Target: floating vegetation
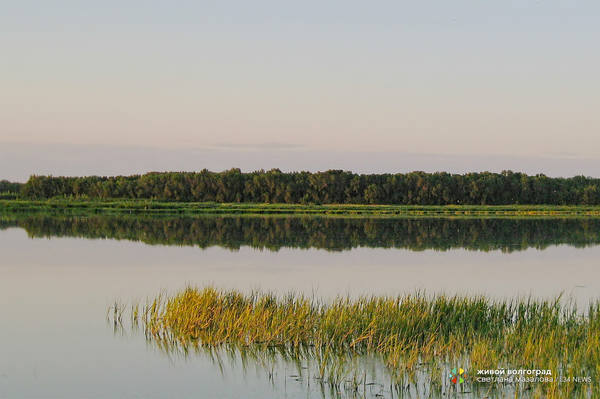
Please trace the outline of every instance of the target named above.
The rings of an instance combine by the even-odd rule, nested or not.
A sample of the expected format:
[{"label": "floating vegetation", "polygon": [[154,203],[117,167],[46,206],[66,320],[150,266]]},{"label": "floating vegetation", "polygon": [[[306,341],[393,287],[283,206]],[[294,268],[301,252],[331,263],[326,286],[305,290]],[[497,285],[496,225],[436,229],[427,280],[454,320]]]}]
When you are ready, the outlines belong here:
[{"label": "floating vegetation", "polygon": [[[543,398],[583,398],[600,397],[600,300],[578,310],[575,304],[558,298],[551,301],[528,299],[494,301],[484,297],[436,296],[431,297],[421,294],[393,297],[340,298],[327,302],[297,294],[282,296],[260,292],[245,294],[235,291],[222,291],[212,288],[199,289],[190,287],[173,296],[161,295],[146,303],[130,306],[132,325],[142,327],[148,340],[167,353],[187,356],[192,353],[207,353],[212,357],[225,353],[237,353],[241,359],[255,359],[271,379],[280,362],[297,363],[299,380],[320,384],[336,391],[350,393],[380,387],[382,395],[401,397],[430,397],[461,392],[484,392],[487,397],[503,397],[509,391],[512,397]],[[116,302],[109,310],[115,326],[123,325],[125,306]],[[364,359],[373,359],[381,365],[381,369],[365,367]]]}]

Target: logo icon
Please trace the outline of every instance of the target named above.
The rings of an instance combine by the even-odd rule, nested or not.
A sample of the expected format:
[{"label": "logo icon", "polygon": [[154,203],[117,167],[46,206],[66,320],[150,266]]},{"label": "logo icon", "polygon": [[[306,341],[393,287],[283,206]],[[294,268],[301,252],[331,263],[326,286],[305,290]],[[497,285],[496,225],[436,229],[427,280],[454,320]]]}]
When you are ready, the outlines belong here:
[{"label": "logo icon", "polygon": [[453,368],[450,373],[449,376],[451,382],[456,385],[464,383],[467,376],[467,375],[464,369],[460,368]]}]

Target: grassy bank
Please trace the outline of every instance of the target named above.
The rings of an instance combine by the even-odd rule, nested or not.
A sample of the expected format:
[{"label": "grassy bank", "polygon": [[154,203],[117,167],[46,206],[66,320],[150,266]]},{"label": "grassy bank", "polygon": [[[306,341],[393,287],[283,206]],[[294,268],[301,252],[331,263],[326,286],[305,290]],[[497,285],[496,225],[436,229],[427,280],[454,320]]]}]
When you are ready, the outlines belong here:
[{"label": "grassy bank", "polygon": [[573,216],[600,217],[600,206],[561,206],[539,205],[496,205],[492,206],[462,205],[431,206],[373,205],[319,205],[232,203],[195,203],[167,202],[147,200],[86,200],[70,199],[28,200],[14,199],[12,200],[0,200],[0,212],[33,212],[56,213],[75,215],[98,214],[133,214],[178,215],[229,214],[245,215],[290,215],[363,216],[380,216],[384,217],[407,216],[440,216],[479,217],[489,216],[498,217],[555,216],[562,217]]},{"label": "grassy bank", "polygon": [[[365,297],[357,299],[341,298],[328,303],[298,295],[278,296],[262,293],[245,295],[238,292],[189,288],[171,297],[160,296],[144,305],[131,306],[131,317],[134,325],[143,325],[147,337],[164,349],[180,348],[187,353],[192,348],[209,348],[232,347],[255,352],[276,350],[298,359],[299,363],[311,358],[317,363],[315,379],[336,386],[349,376],[344,366],[359,356],[379,356],[397,385],[404,388],[425,382],[437,389],[443,386],[449,369],[458,365],[467,368],[470,377],[467,383],[472,387],[484,385],[486,389],[501,389],[507,385],[476,381],[477,370],[515,369],[532,370],[550,370],[553,381],[509,384],[515,391],[524,390],[535,397],[558,398],[595,396],[600,394],[598,379],[600,372],[600,300],[583,312],[559,300],[549,301],[525,300],[495,301],[482,297],[458,297],[414,295],[399,297]],[[110,310],[116,324],[123,319],[124,305],[116,305]],[[561,378],[576,376],[592,378],[589,383],[561,382]]]}]

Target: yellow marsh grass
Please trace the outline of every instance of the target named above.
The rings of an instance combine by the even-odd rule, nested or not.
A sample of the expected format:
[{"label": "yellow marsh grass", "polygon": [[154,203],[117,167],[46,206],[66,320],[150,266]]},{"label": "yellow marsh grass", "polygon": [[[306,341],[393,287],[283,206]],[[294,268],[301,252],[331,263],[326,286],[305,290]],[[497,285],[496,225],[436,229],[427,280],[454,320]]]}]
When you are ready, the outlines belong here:
[{"label": "yellow marsh grass", "polygon": [[338,298],[330,302],[322,302],[295,294],[279,297],[271,294],[258,292],[246,295],[235,291],[222,291],[212,288],[188,288],[171,297],[159,296],[142,307],[132,306],[133,323],[142,322],[148,335],[155,340],[183,345],[257,347],[279,347],[329,359],[336,354],[344,353],[381,355],[388,368],[399,375],[412,374],[419,365],[427,364],[431,371],[437,374],[443,365],[459,360],[471,370],[506,368],[529,369],[551,369],[556,381],[559,375],[592,377],[592,384],[541,384],[536,387],[547,397],[567,397],[578,392],[599,394],[600,356],[600,301],[593,302],[583,313],[572,303],[563,303],[560,298],[550,301],[527,299],[496,301],[483,297],[440,296],[430,297],[421,294],[393,297]]}]

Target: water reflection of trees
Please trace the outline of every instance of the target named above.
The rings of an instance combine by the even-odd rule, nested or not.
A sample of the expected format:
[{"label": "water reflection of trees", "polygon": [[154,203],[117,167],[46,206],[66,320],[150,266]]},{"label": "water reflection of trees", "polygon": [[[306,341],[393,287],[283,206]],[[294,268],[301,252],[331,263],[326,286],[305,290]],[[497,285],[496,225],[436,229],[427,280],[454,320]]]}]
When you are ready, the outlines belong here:
[{"label": "water reflection of trees", "polygon": [[394,219],[372,218],[273,217],[148,217],[114,216],[70,217],[24,215],[0,218],[0,228],[20,227],[26,230],[31,237],[82,237],[94,239],[115,239],[139,241],[149,244],[196,246],[202,248],[217,246],[234,249],[245,246],[276,251],[283,247],[300,248],[314,248],[339,251],[360,247],[385,248],[402,248],[416,251],[429,249],[446,250],[457,248],[485,251],[499,250],[509,252],[533,248],[543,249],[549,246],[564,244],[579,247],[598,245],[600,241],[600,219],[554,218],[546,219],[536,218],[522,219],[494,218],[474,219],[440,218],[398,218]]}]

